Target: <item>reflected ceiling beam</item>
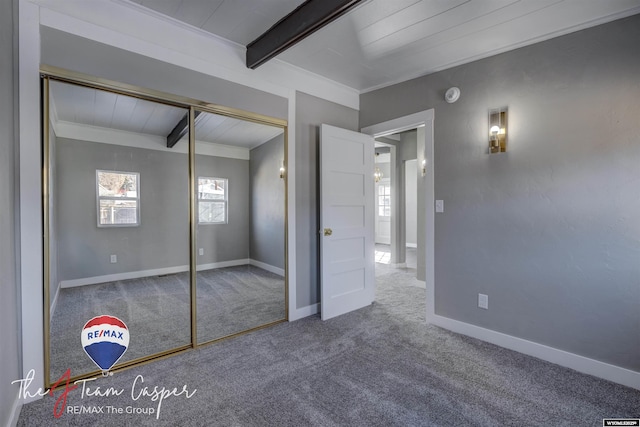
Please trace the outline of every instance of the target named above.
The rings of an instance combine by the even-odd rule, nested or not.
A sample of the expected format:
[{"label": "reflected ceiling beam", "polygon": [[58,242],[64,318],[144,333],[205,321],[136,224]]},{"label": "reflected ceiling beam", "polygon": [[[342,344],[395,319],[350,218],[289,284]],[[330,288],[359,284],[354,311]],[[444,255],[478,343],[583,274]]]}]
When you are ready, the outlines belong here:
[{"label": "reflected ceiling beam", "polygon": [[292,12],[283,18],[259,37],[246,46],[246,67],[255,69],[280,53],[299,42],[316,31],[322,28],[349,11],[363,0],[307,0]]},{"label": "reflected ceiling beam", "polygon": [[[173,129],[167,137],[167,148],[173,148],[177,142],[181,140],[184,136],[188,134],[189,128],[189,115],[187,112],[183,117]],[[201,112],[196,110],[194,117],[196,124]]]}]

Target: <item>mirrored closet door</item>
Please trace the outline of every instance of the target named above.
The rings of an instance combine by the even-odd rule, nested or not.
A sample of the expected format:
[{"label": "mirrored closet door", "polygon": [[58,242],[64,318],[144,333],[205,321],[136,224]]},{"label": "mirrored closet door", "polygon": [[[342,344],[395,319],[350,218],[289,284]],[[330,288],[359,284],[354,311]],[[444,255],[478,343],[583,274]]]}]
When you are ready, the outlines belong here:
[{"label": "mirrored closet door", "polygon": [[284,133],[282,128],[205,112],[197,112],[195,130],[195,174],[197,195],[197,284],[196,289],[197,309],[197,342],[204,343],[277,321],[285,318],[285,224]]},{"label": "mirrored closet door", "polygon": [[[94,84],[54,75],[43,75],[43,166],[45,270],[45,369],[49,386],[70,370],[70,378],[80,378],[150,360],[286,319],[286,140],[285,123],[229,109],[193,108],[199,101],[185,102],[184,98],[147,97],[143,90],[131,92],[106,84]],[[117,341],[101,338],[87,343],[87,331],[113,319],[113,330],[126,331],[129,340],[121,350]],[[113,364],[107,369],[91,355],[96,342],[115,350],[107,357]]]},{"label": "mirrored closet door", "polygon": [[189,167],[188,144],[167,148],[167,136],[189,110],[97,89],[51,80],[49,95],[49,231],[50,379],[54,381],[70,368],[72,377],[99,369],[88,356],[80,338],[84,325],[95,316],[109,315],[124,321],[132,340],[118,362],[120,364],[190,345],[189,220]]}]

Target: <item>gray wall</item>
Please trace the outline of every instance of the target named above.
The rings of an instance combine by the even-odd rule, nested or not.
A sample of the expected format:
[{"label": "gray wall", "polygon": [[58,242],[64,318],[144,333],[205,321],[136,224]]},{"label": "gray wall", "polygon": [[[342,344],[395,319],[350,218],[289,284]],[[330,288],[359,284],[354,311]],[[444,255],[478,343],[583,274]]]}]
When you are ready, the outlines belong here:
[{"label": "gray wall", "polygon": [[249,257],[250,200],[249,161],[236,159],[199,155],[196,158],[196,172],[198,176],[224,178],[228,179],[228,224],[206,224],[198,225],[197,236],[197,246],[204,249],[204,256],[198,256],[198,264],[244,259]]},{"label": "gray wall", "polygon": [[2,365],[0,372],[0,425],[9,425],[12,406],[16,400],[18,388],[10,382],[22,378],[20,363],[19,336],[20,332],[19,323],[18,282],[16,272],[15,230],[16,206],[15,200],[16,170],[14,164],[16,154],[15,145],[16,137],[14,133],[17,117],[14,103],[17,92],[14,79],[14,53],[13,49],[14,43],[13,34],[15,21],[17,31],[17,18],[14,22],[14,11],[17,12],[17,6],[10,1],[0,3],[0,130],[0,202],[0,289],[2,293],[0,300],[0,342],[0,358]]},{"label": "gray wall", "polygon": [[296,119],[295,128],[296,146],[295,151],[296,177],[296,258],[297,262],[296,293],[296,308],[302,308],[319,302],[318,261],[318,232],[319,228],[318,217],[318,184],[317,180],[318,172],[318,150],[319,128],[322,123],[353,130],[358,130],[358,111],[300,92],[296,92]]},{"label": "gray wall", "polygon": [[285,181],[279,177],[279,171],[284,159],[284,133],[251,150],[250,155],[250,258],[281,269],[285,269]]},{"label": "gray wall", "polygon": [[46,27],[41,27],[41,63],[137,86],[161,91],[225,106],[232,107],[283,119],[288,119],[288,99],[255,89],[130,52]]},{"label": "gray wall", "polygon": [[417,244],[417,183],[419,175],[417,169],[417,159],[405,161],[405,199],[406,237],[406,244],[414,246]]},{"label": "gray wall", "polygon": [[396,146],[396,152],[398,164],[403,166],[404,180],[404,188],[398,190],[404,192],[404,204],[401,208],[401,214],[404,215],[405,221],[404,226],[405,244],[410,243],[417,246],[417,182],[423,179],[417,172],[417,133],[415,129],[400,133],[401,140]]},{"label": "gray wall", "polygon": [[[637,193],[640,182],[640,15],[635,16],[361,95],[361,127],[435,107],[435,198],[445,200],[445,213],[435,215],[435,313],[640,372],[640,198]],[[488,108],[509,106],[509,152],[488,156]],[[463,91],[460,100],[452,105],[443,101],[444,90],[455,85]],[[477,293],[489,294],[489,311],[477,308]]]},{"label": "gray wall", "polygon": [[397,145],[396,155],[399,161],[405,161],[410,160],[417,159],[417,130],[410,130],[400,133],[400,141]]},{"label": "gray wall", "polygon": [[[59,138],[57,142],[57,196],[59,281],[111,274],[186,265],[189,261],[188,174],[188,155],[182,154]],[[212,176],[229,179],[229,223],[221,225],[202,225],[198,227],[198,247],[204,248],[204,256],[198,256],[198,264],[248,258],[248,208],[249,202],[248,161],[206,156],[196,156],[196,173],[202,176]],[[140,225],[136,227],[97,227],[95,174],[97,169],[133,172],[140,172]],[[117,264],[110,264],[110,254],[117,254]]]}]

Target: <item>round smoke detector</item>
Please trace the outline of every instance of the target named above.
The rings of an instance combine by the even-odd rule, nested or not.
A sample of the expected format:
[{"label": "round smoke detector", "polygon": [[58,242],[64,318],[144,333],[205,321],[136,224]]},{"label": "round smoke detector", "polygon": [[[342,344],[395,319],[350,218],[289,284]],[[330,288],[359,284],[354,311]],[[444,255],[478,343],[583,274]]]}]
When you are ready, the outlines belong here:
[{"label": "round smoke detector", "polygon": [[450,103],[454,103],[455,102],[459,99],[460,95],[460,89],[457,87],[452,87],[447,90],[445,94],[445,98],[446,102]]}]

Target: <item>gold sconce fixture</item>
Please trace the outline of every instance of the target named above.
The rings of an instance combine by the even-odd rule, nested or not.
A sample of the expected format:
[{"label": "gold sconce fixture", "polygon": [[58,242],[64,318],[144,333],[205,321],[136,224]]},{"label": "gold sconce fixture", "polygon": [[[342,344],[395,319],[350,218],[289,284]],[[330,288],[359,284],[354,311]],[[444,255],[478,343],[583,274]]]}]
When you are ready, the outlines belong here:
[{"label": "gold sconce fixture", "polygon": [[279,172],[279,177],[284,180],[285,170],[284,160],[283,160],[280,167]]},{"label": "gold sconce fixture", "polygon": [[374,173],[374,179],[376,183],[380,181],[383,177],[383,174],[381,170],[377,167],[376,166]]},{"label": "gold sconce fixture", "polygon": [[508,110],[506,106],[502,108],[494,109],[489,110],[489,154],[506,152],[507,146],[507,126]]}]

